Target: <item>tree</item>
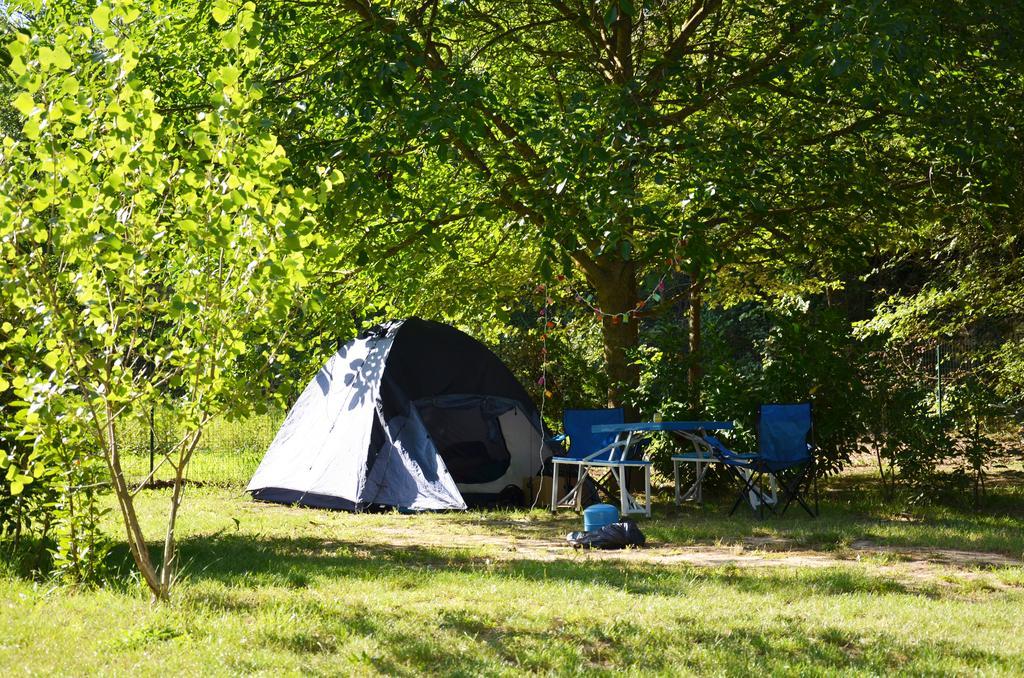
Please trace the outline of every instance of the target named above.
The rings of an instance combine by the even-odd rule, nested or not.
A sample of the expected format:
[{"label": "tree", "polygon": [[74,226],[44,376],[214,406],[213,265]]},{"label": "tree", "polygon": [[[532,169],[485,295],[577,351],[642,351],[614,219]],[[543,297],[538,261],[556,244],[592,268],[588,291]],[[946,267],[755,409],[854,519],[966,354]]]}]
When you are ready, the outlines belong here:
[{"label": "tree", "polygon": [[[302,248],[313,243],[307,211],[311,195],[292,188],[284,178],[289,166],[283,150],[252,108],[261,95],[244,74],[259,55],[253,6],[213,8],[214,21],[231,25],[217,32],[219,49],[206,72],[205,107],[173,125],[157,111],[161,101],[133,71],[146,50],[149,22],[175,22],[174,13],[143,14],[145,8],[129,1],[86,7],[59,2],[35,17],[7,48],[18,89],[14,105],[23,117],[21,139],[4,138],[0,238],[2,287],[26,319],[30,331],[7,335],[6,342],[31,342],[46,348],[42,369],[29,369],[10,384],[26,408],[25,434],[41,437],[80,422],[90,437],[92,452],[104,458],[134,561],[155,599],[168,598],[176,565],[175,527],[190,460],[212,415],[247,408],[245,396],[260,388],[288,345],[288,328],[306,269]],[[144,416],[154,404],[172,404],[187,433],[161,462],[172,466],[174,478],[160,562],[153,559],[135,510],[134,493],[122,469],[117,426],[126,418]],[[241,371],[237,365],[255,351],[262,357],[262,369]]]},{"label": "tree", "polygon": [[989,9],[963,29],[971,39],[946,45],[941,36],[958,28],[968,10],[865,3],[660,2],[543,0],[516,3],[346,0],[340,4],[313,1],[264,7],[265,50],[274,67],[265,75],[290,157],[310,168],[327,163],[344,171],[347,186],[333,195],[327,214],[355,215],[367,225],[356,237],[340,232],[334,238],[340,252],[361,264],[407,278],[411,270],[399,262],[411,248],[469,240],[482,229],[504,228],[496,248],[535,244],[538,276],[581,278],[597,295],[612,404],[637,384],[628,355],[638,342],[637,316],[660,308],[637,309],[642,276],[676,262],[690,274],[691,386],[699,393],[700,311],[704,299],[724,279],[729,299],[784,290],[819,290],[838,281],[837,268],[871,250],[890,225],[919,217],[925,201],[962,188],[973,161],[951,155],[954,131],[933,124],[956,90],[946,85],[948,72],[970,67],[1001,10]]}]

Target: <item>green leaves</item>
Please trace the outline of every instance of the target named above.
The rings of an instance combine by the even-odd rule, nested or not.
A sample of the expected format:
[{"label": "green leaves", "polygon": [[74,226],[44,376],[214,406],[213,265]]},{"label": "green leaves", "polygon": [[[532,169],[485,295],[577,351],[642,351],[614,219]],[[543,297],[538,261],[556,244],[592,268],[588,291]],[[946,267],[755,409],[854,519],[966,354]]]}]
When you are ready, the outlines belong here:
[{"label": "green leaves", "polygon": [[12,463],[10,459],[5,455],[3,458],[4,462],[0,467],[7,469],[4,478],[7,484],[10,495],[15,496],[21,495],[25,487],[33,483],[37,477],[41,477],[46,468],[40,463],[34,464],[31,472],[28,468],[22,469],[16,464]]},{"label": "green leaves", "polygon": [[234,13],[235,10],[227,0],[216,0],[213,5],[212,10],[212,16],[215,22],[220,25],[225,24]]},{"label": "green leaves", "polygon": [[27,116],[31,114],[35,107],[35,103],[31,95],[27,92],[23,91],[15,97],[12,102],[14,106],[22,115]]},{"label": "green leaves", "polygon": [[70,75],[62,79],[60,87],[60,91],[64,94],[70,97],[74,97],[79,91],[79,84],[77,80],[74,76]]},{"label": "green leaves", "polygon": [[226,31],[222,35],[221,41],[224,46],[230,49],[237,49],[241,42],[241,35],[239,31],[235,29]]},{"label": "green leaves", "polygon": [[[190,94],[197,110],[185,115],[163,115],[167,83],[153,73],[151,65],[172,63],[174,55],[155,52],[153,37],[196,30],[185,7],[154,16],[132,1],[95,7],[90,17],[103,38],[60,22],[54,13],[30,26],[35,33],[12,49],[26,71],[18,78],[11,109],[26,117],[21,138],[4,142],[0,192],[0,288],[17,291],[12,300],[29,332],[0,334],[6,376],[8,353],[31,356],[30,366],[11,383],[22,400],[20,426],[35,440],[58,439],[69,426],[82,425],[92,454],[111,453],[114,442],[107,438],[107,416],[135,417],[156,403],[173,399],[179,416],[197,431],[212,411],[248,409],[257,399],[252,393],[267,388],[271,363],[282,362],[274,352],[287,349],[292,312],[310,275],[303,247],[311,244],[316,193],[291,188],[288,160],[255,105],[263,94],[245,76],[252,56],[245,40],[256,24],[251,4],[230,12],[235,25],[224,35],[195,34],[212,49],[204,61],[204,78]],[[12,494],[29,494],[39,481],[20,461],[7,480]],[[227,21],[229,5],[220,2],[214,9],[220,23]]]},{"label": "green leaves", "polygon": [[23,491],[26,485],[31,484],[34,480],[32,476],[20,474],[15,474],[13,478],[9,478],[9,490],[11,495],[14,496],[20,495]]},{"label": "green leaves", "polygon": [[109,30],[110,26],[109,22],[110,18],[110,8],[105,4],[98,4],[91,14],[91,18],[93,23],[100,32],[105,32]]},{"label": "green leaves", "polygon": [[237,84],[241,73],[240,69],[236,66],[229,64],[218,69],[217,74],[218,79],[226,85],[233,85]]},{"label": "green leaves", "polygon": [[71,68],[72,64],[70,56],[62,46],[58,45],[55,48],[41,47],[38,54],[40,64],[45,70],[52,67],[62,71]]}]

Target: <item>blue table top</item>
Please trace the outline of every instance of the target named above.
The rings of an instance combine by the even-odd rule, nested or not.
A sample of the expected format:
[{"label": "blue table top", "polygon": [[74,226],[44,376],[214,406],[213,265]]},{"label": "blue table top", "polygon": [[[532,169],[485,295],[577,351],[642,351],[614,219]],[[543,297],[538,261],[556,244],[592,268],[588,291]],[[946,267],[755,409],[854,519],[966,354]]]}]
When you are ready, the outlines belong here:
[{"label": "blue table top", "polygon": [[656,431],[675,431],[714,430],[730,430],[734,428],[733,422],[725,421],[663,421],[659,422],[640,422],[616,424],[601,424],[592,426],[592,432],[597,433]]}]

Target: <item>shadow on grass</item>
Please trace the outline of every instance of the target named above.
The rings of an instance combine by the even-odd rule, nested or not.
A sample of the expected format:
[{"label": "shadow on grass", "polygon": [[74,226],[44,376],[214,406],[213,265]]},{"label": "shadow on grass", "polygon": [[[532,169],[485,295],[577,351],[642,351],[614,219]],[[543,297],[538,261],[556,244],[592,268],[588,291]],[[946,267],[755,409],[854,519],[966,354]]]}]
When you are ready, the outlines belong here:
[{"label": "shadow on grass", "polygon": [[771,571],[764,569],[756,572],[729,566],[711,568],[681,564],[663,565],[642,562],[559,559],[548,561],[526,559],[502,560],[475,554],[468,549],[405,545],[366,545],[353,542],[307,538],[248,538],[242,534],[212,538],[194,537],[181,543],[181,557],[186,566],[182,576],[192,582],[211,580],[228,585],[304,588],[321,578],[381,581],[398,588],[410,589],[431,586],[437,577],[467,577],[467,583],[477,574],[529,582],[542,582],[597,587],[641,595],[684,595],[705,582],[724,583],[746,592],[774,593],[794,599],[810,594],[843,595],[858,593],[897,594],[910,592],[898,582],[844,568]]},{"label": "shadow on grass", "polygon": [[[886,633],[852,616],[837,625],[820,622],[803,601],[815,597],[840,606],[853,595],[878,596],[879,615],[895,606],[930,604],[897,582],[850,568],[775,570],[565,559],[555,561],[496,560],[471,549],[362,544],[351,541],[300,537],[227,534],[185,538],[181,544],[183,586],[176,595],[190,618],[196,618],[195,638],[207,638],[224,615],[246,619],[246,633],[268,653],[239,652],[229,660],[233,672],[254,673],[280,669],[283,652],[294,671],[314,674],[329,666],[358,673],[360,666],[389,675],[608,672],[631,668],[656,673],[676,673],[684,667],[696,673],[744,674],[767,667],[786,667],[787,673],[860,672],[960,673],[981,670],[1015,672],[1014,657],[911,633]],[[182,620],[129,635],[126,647],[158,645],[192,633]],[[742,594],[707,606],[682,603],[712,596],[724,587]],[[613,608],[559,610],[558,605],[577,605],[592,598]],[[128,553],[122,547],[110,555],[124,572],[131,569]],[[927,607],[914,614],[931,614]]]},{"label": "shadow on grass", "polygon": [[980,550],[1018,557],[1024,550],[1024,531],[1020,531],[1017,516],[1024,515],[1022,496],[1003,489],[989,493],[981,511],[939,504],[914,506],[899,510],[897,504],[883,501],[871,491],[852,483],[850,477],[829,478],[822,492],[819,518],[811,518],[793,507],[783,516],[770,516],[760,520],[743,506],[730,518],[719,504],[659,507],[645,532],[656,541],[671,543],[738,541],[750,536],[770,536],[792,541],[794,546],[829,551],[847,548],[852,541],[865,539],[891,546]]},{"label": "shadow on grass", "polygon": [[[250,539],[240,535],[213,539],[193,538],[182,544],[182,556],[191,563],[186,578],[193,584],[214,580],[226,587],[190,587],[189,599],[206,608],[258,617],[272,601],[247,593],[260,588],[312,589],[301,597],[302,625],[261,626],[261,642],[302,657],[339,652],[350,658],[349,640],[371,639],[374,647],[355,659],[389,675],[436,673],[471,675],[492,672],[495,665],[535,671],[594,670],[641,666],[647,671],[678,671],[681,658],[714,672],[746,672],[756,666],[789,665],[834,669],[879,671],[937,665],[954,671],[965,667],[1010,668],[1007,658],[954,643],[896,637],[824,625],[786,609],[811,596],[847,597],[853,594],[878,594],[919,599],[897,582],[845,569],[776,571],[563,560],[554,562],[525,560],[493,562],[460,550],[407,546],[363,546],[353,543],[302,538]],[[703,620],[678,611],[672,618],[645,621],[619,611],[595,609],[592,615],[509,615],[508,599],[489,606],[475,600],[485,588],[483,576],[521,583],[538,605],[545,592],[537,586],[554,584],[557,590],[580,586],[640,596],[707,596],[709,582],[763,597],[778,619],[744,628],[742,609],[734,619]],[[393,598],[377,607],[316,594],[322,582],[347,581],[371,582],[382,591],[463,591],[468,599],[448,599],[441,592],[435,603],[396,609]],[[261,666],[239,659],[238,670],[259,670]]]}]

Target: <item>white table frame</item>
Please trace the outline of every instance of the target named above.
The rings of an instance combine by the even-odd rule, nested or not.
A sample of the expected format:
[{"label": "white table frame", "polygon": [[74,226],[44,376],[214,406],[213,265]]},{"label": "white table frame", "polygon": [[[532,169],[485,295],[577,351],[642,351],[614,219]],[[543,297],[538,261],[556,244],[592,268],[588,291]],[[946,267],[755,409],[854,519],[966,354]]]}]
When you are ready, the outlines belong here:
[{"label": "white table frame", "polygon": [[[698,433],[687,431],[678,431],[677,436],[691,443],[694,449],[695,458],[673,458],[673,474],[676,506],[681,505],[685,501],[692,501],[696,503],[702,503],[702,482],[708,466],[713,463],[721,463],[710,444]],[[748,491],[748,501],[753,509],[757,510],[762,502],[768,505],[776,506],[778,499],[778,487],[777,480],[774,474],[768,474],[769,480],[769,492],[753,490]],[[686,463],[694,463],[696,478],[694,482],[686,492],[681,492],[679,465]],[[747,479],[753,474],[752,470],[736,465],[737,471]]]},{"label": "white table frame", "polygon": [[[618,484],[620,492],[620,516],[641,514],[650,517],[651,513],[651,498],[650,494],[651,474],[651,464],[624,464],[622,459],[597,460],[593,458],[612,448],[621,448],[620,455],[624,455],[631,446],[641,440],[634,440],[634,431],[628,430],[623,441],[621,431],[619,431],[615,442],[581,459],[569,461],[556,458],[553,463],[551,509],[553,513],[559,508],[573,508],[578,511],[582,508],[582,487],[589,474],[589,468],[607,468]],[[645,500],[642,505],[629,491],[626,476],[626,469],[631,467],[643,468],[645,479]],[[559,464],[577,465],[577,481],[573,488],[561,498],[558,497]],[[609,456],[614,457],[616,453],[612,452]],[[595,432],[599,426],[593,426]]]}]

